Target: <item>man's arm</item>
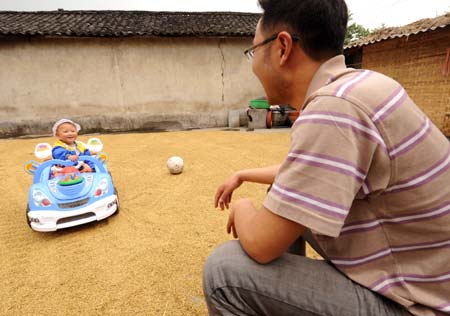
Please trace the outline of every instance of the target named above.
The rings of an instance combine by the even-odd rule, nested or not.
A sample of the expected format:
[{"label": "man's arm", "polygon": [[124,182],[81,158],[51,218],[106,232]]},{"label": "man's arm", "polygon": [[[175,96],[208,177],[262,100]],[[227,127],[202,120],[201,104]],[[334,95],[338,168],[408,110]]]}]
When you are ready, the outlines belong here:
[{"label": "man's arm", "polygon": [[261,168],[250,169],[238,171],[236,174],[244,183],[244,181],[264,184],[272,184],[279,169],[282,164],[278,164],[272,166]]},{"label": "man's arm", "polygon": [[219,207],[223,210],[225,207],[228,208],[231,201],[232,194],[234,190],[240,186],[244,181],[265,184],[272,184],[279,169],[281,164],[271,166],[262,168],[248,169],[239,171],[234,174],[223,183],[217,190],[215,197],[215,207]]},{"label": "man's arm", "polygon": [[263,206],[259,211],[255,209],[252,203],[249,199],[240,199],[233,204],[229,217],[227,228],[228,233],[233,232],[235,238],[239,237],[240,242],[243,248],[249,256],[259,263],[267,263],[281,256],[296,239],[304,233],[304,226],[274,214]]}]

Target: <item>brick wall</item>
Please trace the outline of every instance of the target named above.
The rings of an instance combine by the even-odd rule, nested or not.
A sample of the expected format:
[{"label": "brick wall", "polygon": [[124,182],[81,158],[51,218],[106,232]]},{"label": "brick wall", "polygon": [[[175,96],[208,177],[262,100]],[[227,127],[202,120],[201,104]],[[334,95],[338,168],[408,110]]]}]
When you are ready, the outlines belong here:
[{"label": "brick wall", "polygon": [[446,28],[395,39],[388,40],[363,47],[362,68],[374,70],[390,76],[400,82],[415,102],[430,118],[434,123],[445,135],[450,137],[450,117],[445,115],[450,112],[450,75],[443,74],[443,67],[446,60],[447,51],[450,47],[450,26]]}]

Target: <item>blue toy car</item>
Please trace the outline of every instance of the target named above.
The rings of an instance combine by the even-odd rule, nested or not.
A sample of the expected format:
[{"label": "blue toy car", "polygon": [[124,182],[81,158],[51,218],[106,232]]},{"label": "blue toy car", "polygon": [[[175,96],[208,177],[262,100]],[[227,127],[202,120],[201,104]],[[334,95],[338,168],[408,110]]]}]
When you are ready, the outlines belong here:
[{"label": "blue toy car", "polygon": [[[29,190],[26,216],[29,226],[36,231],[47,232],[75,226],[94,221],[99,221],[119,212],[119,201],[117,191],[113,185],[111,176],[107,169],[106,164],[100,159],[90,156],[80,156],[78,161],[91,162],[95,167],[95,172],[81,173],[74,167],[72,162],[54,159],[39,163],[31,161],[24,167],[33,177],[33,183]],[[59,168],[58,173],[54,172],[55,165]]]}]

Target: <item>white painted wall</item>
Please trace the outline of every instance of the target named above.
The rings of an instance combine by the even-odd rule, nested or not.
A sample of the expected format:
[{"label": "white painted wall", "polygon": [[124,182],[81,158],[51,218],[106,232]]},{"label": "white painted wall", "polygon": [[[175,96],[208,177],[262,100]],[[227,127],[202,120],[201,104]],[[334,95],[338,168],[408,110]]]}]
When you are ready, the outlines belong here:
[{"label": "white painted wall", "polygon": [[228,110],[245,109],[249,100],[264,95],[263,89],[251,70],[251,65],[241,52],[251,44],[251,38],[48,38],[14,39],[0,38],[0,137],[28,134],[42,134],[50,131],[50,123],[62,117],[76,118],[93,131],[97,124],[99,129],[120,131],[158,128],[163,130],[165,121],[169,128],[226,127]]}]

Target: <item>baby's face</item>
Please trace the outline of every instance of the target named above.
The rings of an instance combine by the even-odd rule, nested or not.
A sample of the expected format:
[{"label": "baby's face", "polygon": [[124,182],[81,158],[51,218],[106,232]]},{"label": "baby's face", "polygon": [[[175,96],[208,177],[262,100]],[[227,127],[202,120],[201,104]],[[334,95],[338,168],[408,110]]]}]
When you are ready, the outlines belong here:
[{"label": "baby's face", "polygon": [[56,135],[58,139],[69,145],[73,145],[73,144],[76,139],[78,134],[75,126],[70,123],[62,123],[58,128],[56,132]]}]

